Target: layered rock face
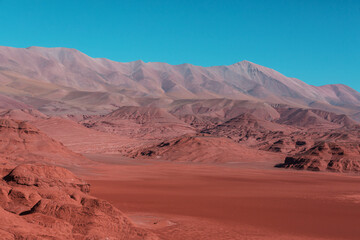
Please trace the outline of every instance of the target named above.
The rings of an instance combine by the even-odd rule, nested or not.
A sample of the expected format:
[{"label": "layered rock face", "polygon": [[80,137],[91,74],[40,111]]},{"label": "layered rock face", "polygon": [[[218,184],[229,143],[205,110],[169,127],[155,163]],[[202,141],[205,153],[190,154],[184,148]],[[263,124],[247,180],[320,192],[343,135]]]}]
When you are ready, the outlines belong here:
[{"label": "layered rock face", "polygon": [[53,164],[70,167],[76,164],[85,164],[91,162],[81,155],[73,152],[67,148],[61,143],[51,138],[38,129],[27,122],[9,119],[0,119],[0,164],[9,164],[13,166],[26,162],[50,163]]},{"label": "layered rock face", "polygon": [[111,133],[131,138],[151,140],[171,138],[180,136],[186,134],[195,133],[195,130],[190,126],[163,109],[151,107],[128,107],[121,107],[115,111],[105,115],[89,117],[81,122],[85,126],[89,128],[104,132]]},{"label": "layered rock face", "polygon": [[236,143],[227,138],[208,136],[210,135],[194,136],[185,135],[177,138],[172,139],[169,141],[164,141],[159,144],[144,148],[136,149],[127,155],[131,157],[144,158],[166,159],[171,161],[188,162],[215,163],[225,163],[265,161],[271,161],[282,156],[282,155],[259,150],[247,147]]},{"label": "layered rock face", "polygon": [[309,149],[303,152],[292,155],[286,157],[283,163],[277,164],[276,167],[287,168],[302,169],[316,171],[320,171],[327,170],[339,172],[360,172],[360,145],[357,143],[346,143],[324,142],[317,142]]},{"label": "layered rock face", "polygon": [[158,239],[155,235],[144,230],[135,227],[131,222],[124,214],[107,202],[93,197],[89,195],[90,187],[86,182],[78,178],[68,170],[60,167],[45,165],[41,165],[24,164],[18,166],[5,175],[0,182],[0,232],[3,239],[125,239]]}]

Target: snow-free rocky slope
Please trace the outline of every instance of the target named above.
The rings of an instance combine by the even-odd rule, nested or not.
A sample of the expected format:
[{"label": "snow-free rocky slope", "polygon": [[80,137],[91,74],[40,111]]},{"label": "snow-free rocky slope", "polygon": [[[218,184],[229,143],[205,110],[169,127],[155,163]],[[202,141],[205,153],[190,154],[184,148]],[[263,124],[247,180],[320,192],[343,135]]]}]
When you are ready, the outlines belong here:
[{"label": "snow-free rocky slope", "polygon": [[48,48],[36,47],[22,48],[0,47],[0,94],[13,98],[14,102],[7,99],[8,104],[14,106],[20,101],[47,113],[88,112],[101,112],[106,113],[120,106],[145,106],[149,105],[168,108],[176,101],[180,104],[179,100],[212,99],[221,99],[246,100],[250,102],[266,102],[272,104],[284,103],[293,106],[320,108],[329,111],[348,114],[359,117],[360,93],[344,85],[330,85],[319,87],[312,86],[294,78],[287,77],[276,71],[247,61],[243,61],[227,66],[200,67],[189,64],[171,65],[164,63],[138,61],[126,63],[116,62],[101,58],[92,58],[74,49],[60,48]]}]

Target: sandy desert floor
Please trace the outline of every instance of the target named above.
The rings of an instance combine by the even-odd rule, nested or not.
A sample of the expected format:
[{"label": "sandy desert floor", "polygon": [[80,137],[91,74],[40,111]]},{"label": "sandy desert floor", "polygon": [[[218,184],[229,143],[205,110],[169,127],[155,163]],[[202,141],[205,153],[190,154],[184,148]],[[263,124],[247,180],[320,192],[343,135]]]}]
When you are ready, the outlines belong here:
[{"label": "sandy desert floor", "polygon": [[123,211],[138,225],[152,230],[164,239],[359,239],[360,233],[360,176],[345,174],[312,172],[280,169],[273,169],[273,162],[265,163],[239,163],[217,164],[203,164],[125,159],[116,155],[101,155],[87,154],[86,156],[95,161],[104,163],[102,168],[96,172],[83,174],[91,184],[91,191],[94,196],[107,200]]}]

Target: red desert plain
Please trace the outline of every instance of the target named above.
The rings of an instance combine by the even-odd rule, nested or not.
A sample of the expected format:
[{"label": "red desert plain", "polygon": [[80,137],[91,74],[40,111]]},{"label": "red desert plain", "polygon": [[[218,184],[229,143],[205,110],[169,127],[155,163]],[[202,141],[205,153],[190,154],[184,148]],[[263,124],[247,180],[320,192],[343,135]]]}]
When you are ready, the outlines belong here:
[{"label": "red desert plain", "polygon": [[[105,199],[124,212],[137,225],[155,232],[162,239],[358,239],[359,234],[360,198],[359,188],[360,180],[358,176],[329,173],[300,172],[296,170],[271,169],[272,165],[259,163],[210,164],[169,163],[157,161],[146,162],[123,160],[118,156],[112,156],[112,160],[122,162],[113,167],[110,174],[95,180],[90,176],[91,191],[94,196]],[[88,158],[101,160],[103,156],[97,155]]]},{"label": "red desert plain", "polygon": [[139,61],[124,63],[90,57],[74,49],[31,47],[27,49],[0,46],[0,239],[121,239],[125,240],[242,239],[306,239],[310,240],[335,239],[359,239],[360,233],[360,93],[350,87],[339,84],[317,87],[248,61],[244,61],[227,66],[202,67],[189,64],[173,65]]}]

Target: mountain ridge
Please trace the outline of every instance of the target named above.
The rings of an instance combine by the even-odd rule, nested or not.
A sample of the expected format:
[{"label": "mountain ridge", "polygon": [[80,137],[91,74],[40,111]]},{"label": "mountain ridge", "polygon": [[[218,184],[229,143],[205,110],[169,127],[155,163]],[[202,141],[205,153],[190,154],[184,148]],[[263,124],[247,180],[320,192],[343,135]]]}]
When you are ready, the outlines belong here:
[{"label": "mountain ridge", "polygon": [[[168,108],[174,101],[184,99],[222,99],[247,100],[255,102],[265,102],[271,104],[286,104],[290,106],[306,108],[321,108],[338,113],[350,115],[359,120],[360,93],[346,85],[326,85],[318,87],[307,84],[296,78],[290,78],[272,69],[245,60],[229,65],[205,67],[188,64],[171,65],[166,63],[137,61],[122,63],[103,58],[93,58],[75,49],[33,47],[24,48],[0,47],[0,93],[21,102],[25,102],[37,109],[49,114],[81,112],[86,113],[107,113],[123,106],[152,106]],[[99,103],[92,101],[94,94],[101,99]]]}]

